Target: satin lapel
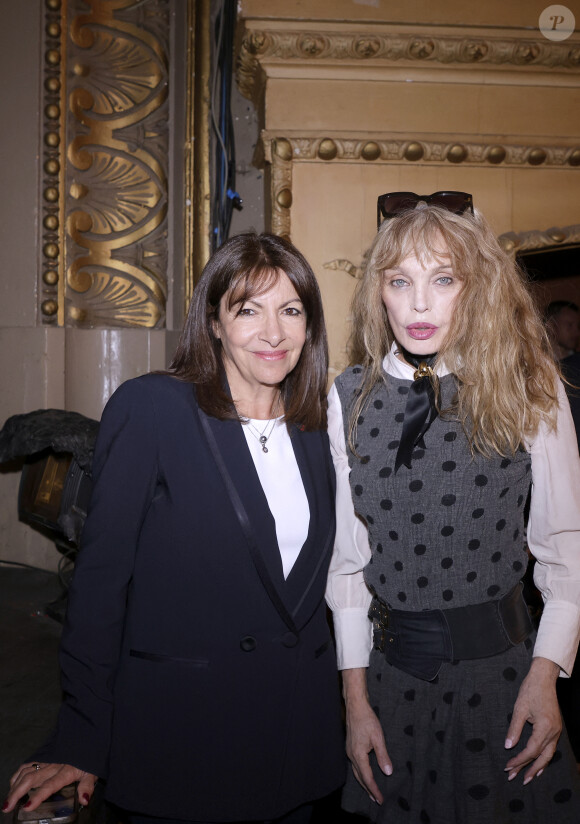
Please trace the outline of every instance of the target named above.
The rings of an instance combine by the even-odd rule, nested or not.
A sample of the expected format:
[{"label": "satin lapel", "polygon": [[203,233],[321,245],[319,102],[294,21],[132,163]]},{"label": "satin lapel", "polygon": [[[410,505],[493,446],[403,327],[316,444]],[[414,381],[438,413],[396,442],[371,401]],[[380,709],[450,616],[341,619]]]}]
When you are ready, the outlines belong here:
[{"label": "satin lapel", "polygon": [[264,588],[281,617],[289,628],[296,633],[297,628],[283,598],[284,581],[274,522],[256,471],[241,427],[232,421],[220,421],[207,415],[195,405],[201,427],[224,483],[247,544],[251,557]]},{"label": "satin lapel", "polygon": [[291,440],[308,499],[310,510],[310,523],[307,539],[286,582],[289,593],[292,614],[295,618],[307,599],[321,568],[332,551],[335,531],[334,507],[335,489],[329,454],[321,432],[304,433],[293,427]]}]

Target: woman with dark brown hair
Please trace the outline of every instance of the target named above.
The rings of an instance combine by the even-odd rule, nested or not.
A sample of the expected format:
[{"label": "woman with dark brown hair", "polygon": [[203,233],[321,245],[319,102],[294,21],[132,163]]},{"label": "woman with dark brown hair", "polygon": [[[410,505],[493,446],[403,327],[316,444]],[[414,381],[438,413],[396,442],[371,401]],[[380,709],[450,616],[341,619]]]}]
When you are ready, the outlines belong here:
[{"label": "woman with dark brown hair", "polygon": [[105,797],[128,813],[131,822],[184,820],[200,822],[253,821],[308,822],[313,801],[335,791],[345,777],[336,669],[325,612],[324,590],[334,535],[334,477],[325,430],[327,346],[319,289],[309,264],[291,244],[276,236],[248,234],[229,239],[211,258],[197,286],[170,372],[146,375],[121,385],[104,410],[94,461],[94,489],[71,593],[61,655],[65,698],[55,734],[42,751],[15,774],[4,811],[10,811],[25,793],[36,787],[29,809],[63,786],[77,780],[81,804],[88,803],[98,776],[105,781]]}]

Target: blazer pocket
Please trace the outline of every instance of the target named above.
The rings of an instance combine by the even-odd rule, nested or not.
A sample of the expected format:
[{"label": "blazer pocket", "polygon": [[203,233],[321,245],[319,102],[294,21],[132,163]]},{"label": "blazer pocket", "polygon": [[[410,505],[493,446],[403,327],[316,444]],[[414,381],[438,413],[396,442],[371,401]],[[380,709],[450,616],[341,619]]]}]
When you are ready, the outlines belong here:
[{"label": "blazer pocket", "polygon": [[130,649],[129,652],[130,657],[141,659],[160,664],[173,662],[177,663],[186,664],[196,667],[205,668],[209,667],[209,659],[205,658],[197,658],[179,657],[150,653],[142,650]]},{"label": "blazer pocket", "polygon": [[331,646],[331,639],[328,639],[325,643],[320,646],[315,650],[314,655],[315,659],[316,659],[323,655]]}]

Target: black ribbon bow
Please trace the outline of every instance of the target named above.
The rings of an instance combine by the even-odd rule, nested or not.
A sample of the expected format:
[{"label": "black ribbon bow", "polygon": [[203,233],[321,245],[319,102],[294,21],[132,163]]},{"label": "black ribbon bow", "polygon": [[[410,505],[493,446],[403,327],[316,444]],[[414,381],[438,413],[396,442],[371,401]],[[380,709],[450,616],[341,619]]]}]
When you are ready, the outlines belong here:
[{"label": "black ribbon bow", "polygon": [[410,469],[412,453],[415,447],[425,448],[423,437],[438,414],[435,392],[431,378],[433,374],[432,364],[436,357],[436,353],[424,356],[415,356],[400,346],[401,352],[407,362],[415,366],[414,381],[409,390],[404,416],[403,426],[395,463],[395,473],[403,463]]}]

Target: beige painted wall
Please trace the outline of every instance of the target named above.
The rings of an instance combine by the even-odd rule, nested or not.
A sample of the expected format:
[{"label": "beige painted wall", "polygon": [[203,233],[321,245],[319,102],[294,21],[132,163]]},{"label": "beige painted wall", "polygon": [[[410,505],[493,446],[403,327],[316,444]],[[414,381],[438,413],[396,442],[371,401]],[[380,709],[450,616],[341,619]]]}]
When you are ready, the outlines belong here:
[{"label": "beige painted wall", "polygon": [[[549,4],[543,0],[488,0],[484,3],[478,3],[471,0],[242,0],[241,6],[245,18],[258,18],[262,20],[288,20],[381,22],[437,25],[470,26],[502,26],[535,27],[539,14]],[[575,5],[575,1],[567,3],[571,9]]]}]

